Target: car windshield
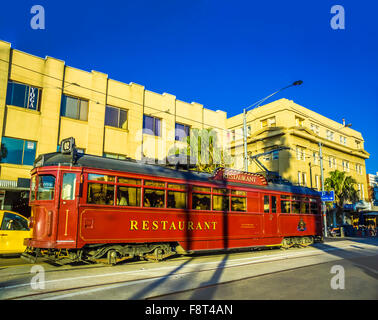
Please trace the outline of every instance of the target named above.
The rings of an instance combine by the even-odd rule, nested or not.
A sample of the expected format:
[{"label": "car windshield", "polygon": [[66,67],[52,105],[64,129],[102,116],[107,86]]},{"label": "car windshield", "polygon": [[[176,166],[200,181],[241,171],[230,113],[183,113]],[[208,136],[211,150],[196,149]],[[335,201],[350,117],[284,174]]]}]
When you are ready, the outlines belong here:
[{"label": "car windshield", "polygon": [[28,225],[28,221],[24,218],[17,215],[9,212],[5,212],[3,220],[0,229],[3,230],[23,231],[27,231],[29,230]]}]

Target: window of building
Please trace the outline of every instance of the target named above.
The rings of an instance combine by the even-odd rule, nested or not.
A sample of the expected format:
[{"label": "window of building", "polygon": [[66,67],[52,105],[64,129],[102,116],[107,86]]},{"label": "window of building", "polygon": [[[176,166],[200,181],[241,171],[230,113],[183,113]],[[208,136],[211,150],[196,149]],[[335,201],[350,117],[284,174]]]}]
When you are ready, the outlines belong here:
[{"label": "window of building", "polygon": [[315,175],[315,188],[318,190],[320,190],[320,179],[319,175]]},{"label": "window of building", "polygon": [[190,126],[178,123],[176,123],[175,126],[175,140],[178,141],[186,141],[186,138],[190,136]]},{"label": "window of building", "polygon": [[1,143],[1,147],[5,150],[6,156],[0,160],[3,163],[7,163],[25,165],[32,165],[35,159],[36,149],[36,142],[6,137],[3,137]]},{"label": "window of building", "polygon": [[307,184],[307,179],[306,174],[307,173],[298,171],[298,185],[306,186]]},{"label": "window of building", "polygon": [[298,126],[303,127],[304,123],[304,119],[300,117],[296,116],[295,118],[296,126]]},{"label": "window of building", "polygon": [[82,99],[69,96],[63,94],[62,96],[61,107],[61,116],[62,116],[78,120],[88,121],[88,101]]},{"label": "window of building", "polygon": [[334,139],[334,133],[333,131],[327,130],[326,133],[326,137],[328,140],[333,141]]},{"label": "window of building", "polygon": [[314,132],[315,134],[319,135],[319,126],[312,123],[310,125],[310,130]]},{"label": "window of building", "polygon": [[347,138],[344,136],[340,135],[340,144],[346,145],[347,143]]},{"label": "window of building", "polygon": [[41,94],[41,89],[31,86],[23,84],[9,81],[8,83],[6,100],[6,104],[20,107],[33,110],[39,110],[39,102]]},{"label": "window of building", "polygon": [[53,200],[54,198],[55,184],[55,177],[52,175],[40,175],[38,178],[37,200]]},{"label": "window of building", "polygon": [[356,148],[359,149],[361,149],[361,141],[355,140],[356,144]]},{"label": "window of building", "polygon": [[297,146],[296,149],[296,156],[297,160],[300,160],[305,161],[305,149],[301,147]]},{"label": "window of building", "polygon": [[356,172],[360,174],[362,174],[362,165],[360,164],[356,164]]},{"label": "window of building", "polygon": [[127,129],[127,111],[120,108],[110,106],[106,106],[105,113],[105,125],[123,129]]},{"label": "window of building", "polygon": [[313,160],[315,165],[317,165],[319,161],[319,153],[314,151],[313,154]]},{"label": "window of building", "polygon": [[157,136],[161,136],[161,119],[155,117],[144,115],[143,118],[143,133],[149,134]]},{"label": "window of building", "polygon": [[364,185],[362,184],[357,184],[358,188],[358,191],[360,200],[364,200]]},{"label": "window of building", "polygon": [[349,161],[343,160],[342,159],[342,163],[343,171],[348,172],[349,172]]},{"label": "window of building", "polygon": [[124,160],[128,158],[124,155],[118,154],[108,153],[104,153],[103,156],[107,158],[117,159]]},{"label": "window of building", "polygon": [[330,156],[329,159],[329,167],[331,168],[335,168],[336,170],[336,160],[335,158]]},{"label": "window of building", "polygon": [[275,127],[276,125],[276,119],[275,117],[272,117],[265,119],[261,121],[261,126],[262,128],[269,127]]}]

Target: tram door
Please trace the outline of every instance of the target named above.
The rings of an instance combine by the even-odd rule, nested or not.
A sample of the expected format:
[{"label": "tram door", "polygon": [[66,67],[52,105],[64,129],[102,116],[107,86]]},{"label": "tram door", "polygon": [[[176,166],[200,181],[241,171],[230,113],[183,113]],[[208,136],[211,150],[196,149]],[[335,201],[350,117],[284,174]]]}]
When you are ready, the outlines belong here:
[{"label": "tram door", "polygon": [[66,247],[74,247],[76,244],[77,229],[78,219],[78,213],[77,206],[78,202],[76,198],[77,194],[76,189],[79,188],[80,174],[73,172],[63,172],[61,182],[62,180],[62,185],[60,197],[60,203],[58,224],[58,228],[57,243],[66,245]]},{"label": "tram door", "polygon": [[277,197],[275,196],[268,195],[264,195],[263,199],[264,203],[264,231],[265,235],[271,235],[276,236],[278,231],[277,228]]}]

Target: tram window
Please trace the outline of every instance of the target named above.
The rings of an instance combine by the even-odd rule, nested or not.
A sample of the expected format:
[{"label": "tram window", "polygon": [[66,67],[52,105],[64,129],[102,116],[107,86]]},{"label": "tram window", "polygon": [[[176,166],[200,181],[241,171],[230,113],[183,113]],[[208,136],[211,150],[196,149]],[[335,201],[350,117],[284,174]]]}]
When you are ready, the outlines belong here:
[{"label": "tram window", "polygon": [[54,199],[55,181],[55,177],[51,175],[40,175],[39,178],[38,188],[37,195],[37,200],[52,200]]},{"label": "tram window", "polygon": [[[284,213],[290,213],[290,201],[284,200],[281,200],[281,212]],[[281,198],[282,199],[282,195]]]},{"label": "tram window", "polygon": [[115,177],[113,176],[104,175],[96,174],[88,174],[88,180],[97,181],[113,182],[115,181]]},{"label": "tram window", "polygon": [[155,181],[146,181],[144,182],[145,186],[161,187],[164,188],[165,186],[165,182]]},{"label": "tram window", "polygon": [[309,212],[309,202],[305,202],[307,201],[302,200],[301,205],[301,213],[306,214],[310,213]]},{"label": "tram window", "polygon": [[270,211],[270,207],[269,196],[265,195],[264,198],[264,213],[269,213]]},{"label": "tram window", "polygon": [[64,173],[63,176],[62,192],[61,196],[62,200],[74,200],[75,198],[76,177],[76,174],[74,173]]},{"label": "tram window", "polygon": [[118,177],[118,183],[130,184],[139,185],[141,184],[141,180],[139,179],[126,178],[122,177]]},{"label": "tram window", "polygon": [[231,190],[231,194],[235,195],[246,196],[246,191],[236,190]]},{"label": "tram window", "polygon": [[187,189],[187,186],[185,185],[178,184],[174,184],[168,183],[168,188],[172,189],[185,190]]},{"label": "tram window", "polygon": [[213,193],[227,194],[228,192],[228,190],[227,189],[213,188]]},{"label": "tram window", "polygon": [[140,206],[141,193],[141,189],[140,188],[130,187],[118,186],[117,189],[117,205],[122,206]]},{"label": "tram window", "polygon": [[311,214],[318,214],[319,212],[318,206],[317,202],[311,202],[310,205]]},{"label": "tram window", "polygon": [[164,208],[165,206],[165,192],[164,190],[152,189],[144,189],[144,207],[153,207]]},{"label": "tram window", "polygon": [[114,205],[114,185],[107,184],[93,183],[88,183],[88,188],[87,203],[93,204],[110,205]]},{"label": "tram window", "polygon": [[217,195],[213,195],[213,210],[224,211],[228,211],[229,209],[229,197],[227,196]]},{"label": "tram window", "polygon": [[207,187],[203,187],[193,186],[192,191],[195,192],[211,192],[211,188]]},{"label": "tram window", "polygon": [[211,195],[209,194],[205,194],[193,193],[192,196],[192,209],[201,210],[210,210],[211,208],[210,203],[211,205]]},{"label": "tram window", "polygon": [[292,213],[300,213],[301,206],[301,202],[299,201],[292,201]]},{"label": "tram window", "polygon": [[240,197],[231,197],[231,210],[234,211],[239,211],[246,212],[246,198]]},{"label": "tram window", "polygon": [[31,184],[30,199],[31,201],[35,200],[35,197],[36,185],[37,187],[36,182],[36,176],[34,176],[36,175],[32,176],[31,180]]},{"label": "tram window", "polygon": [[271,198],[272,208],[272,213],[276,213],[277,211],[277,207],[276,196],[272,196]]},{"label": "tram window", "polygon": [[186,201],[187,197],[185,192],[173,191],[168,191],[167,202],[167,208],[172,208],[185,209],[187,206]]}]

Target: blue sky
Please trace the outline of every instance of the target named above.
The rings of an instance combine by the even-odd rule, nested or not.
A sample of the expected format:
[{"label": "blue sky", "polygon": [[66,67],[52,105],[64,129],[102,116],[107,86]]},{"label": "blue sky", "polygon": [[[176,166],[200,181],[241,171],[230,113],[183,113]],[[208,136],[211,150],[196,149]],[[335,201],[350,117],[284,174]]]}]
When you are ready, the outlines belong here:
[{"label": "blue sky", "polygon": [[[50,56],[64,60],[66,64],[84,70],[96,70],[108,74],[110,78],[128,83],[133,82],[144,85],[148,90],[160,93],[167,92],[184,101],[202,103],[206,108],[224,110],[231,116],[241,113],[243,108],[298,79],[304,80],[303,86],[291,88],[276,96],[277,100],[284,97],[341,123],[343,117],[353,124],[352,128],[362,132],[365,142],[365,148],[372,156],[366,161],[367,172],[374,173],[378,171],[378,131],[377,126],[378,104],[378,27],[377,23],[378,5],[376,1],[302,1],[266,1],[178,0],[150,1],[145,0],[121,1],[33,1],[7,1],[1,4],[0,19],[0,39],[11,42],[12,47],[41,57]],[[31,7],[37,4],[45,8],[45,30],[34,30],[30,27]],[[333,30],[329,24],[333,15],[330,11],[333,5],[342,5],[345,10],[345,30]]]}]

